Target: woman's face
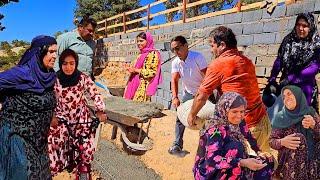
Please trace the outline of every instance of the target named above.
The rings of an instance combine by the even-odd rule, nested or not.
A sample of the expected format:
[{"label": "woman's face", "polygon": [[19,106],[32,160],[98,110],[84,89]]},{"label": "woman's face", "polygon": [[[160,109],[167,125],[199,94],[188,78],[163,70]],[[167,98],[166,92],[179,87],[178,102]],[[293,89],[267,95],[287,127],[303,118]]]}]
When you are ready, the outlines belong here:
[{"label": "woman's face", "polygon": [[48,52],[47,53],[44,57],[43,60],[43,64],[46,69],[48,69],[48,70],[53,68],[54,66],[55,61],[57,56],[56,51],[57,53],[57,46],[58,45],[54,44],[52,45],[48,48]]},{"label": "woman's face", "polygon": [[305,19],[301,18],[300,18],[297,23],[295,27],[296,32],[298,36],[298,37],[302,39],[307,37],[310,31],[310,28],[308,23]]},{"label": "woman's face", "polygon": [[285,105],[287,109],[291,110],[291,111],[295,109],[297,104],[296,99],[294,95],[291,90],[287,89],[286,88],[283,92],[283,97],[284,105]]},{"label": "woman's face", "polygon": [[68,75],[72,75],[75,70],[76,66],[76,62],[74,57],[70,55],[65,58],[63,63],[62,64],[62,70],[64,73],[64,74]]},{"label": "woman's face", "polygon": [[246,106],[243,105],[239,106],[240,107],[230,109],[227,114],[228,120],[231,124],[236,124],[234,125],[240,124],[240,122],[244,119],[245,115],[245,107]]},{"label": "woman's face", "polygon": [[148,42],[144,39],[140,37],[137,37],[137,45],[140,50],[141,50],[146,47],[147,43]]}]

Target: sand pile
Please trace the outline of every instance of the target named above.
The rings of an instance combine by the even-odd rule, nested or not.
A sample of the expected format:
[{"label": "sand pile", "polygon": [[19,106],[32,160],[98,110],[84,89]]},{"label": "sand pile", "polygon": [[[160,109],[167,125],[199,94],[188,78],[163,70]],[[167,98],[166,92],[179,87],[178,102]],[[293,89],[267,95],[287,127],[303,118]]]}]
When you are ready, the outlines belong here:
[{"label": "sand pile", "polygon": [[126,85],[129,74],[124,67],[125,62],[111,61],[110,61],[102,72],[97,78],[101,78],[105,80],[108,87],[125,87]]}]

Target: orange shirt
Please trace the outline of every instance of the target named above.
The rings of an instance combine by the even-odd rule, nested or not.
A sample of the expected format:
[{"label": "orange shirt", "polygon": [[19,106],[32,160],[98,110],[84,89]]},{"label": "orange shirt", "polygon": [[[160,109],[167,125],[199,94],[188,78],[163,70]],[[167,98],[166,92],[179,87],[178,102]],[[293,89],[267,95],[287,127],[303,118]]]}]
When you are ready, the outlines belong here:
[{"label": "orange shirt", "polygon": [[224,52],[216,59],[211,62],[207,69],[205,77],[202,83],[199,88],[200,92],[210,95],[214,89],[218,89],[220,93],[228,92],[232,91],[241,94],[247,100],[248,106],[246,112],[245,121],[250,127],[258,123],[266,113],[266,109],[262,102],[259,89],[255,71],[255,67],[251,61],[246,57],[240,54],[240,52],[236,49],[232,49]]}]

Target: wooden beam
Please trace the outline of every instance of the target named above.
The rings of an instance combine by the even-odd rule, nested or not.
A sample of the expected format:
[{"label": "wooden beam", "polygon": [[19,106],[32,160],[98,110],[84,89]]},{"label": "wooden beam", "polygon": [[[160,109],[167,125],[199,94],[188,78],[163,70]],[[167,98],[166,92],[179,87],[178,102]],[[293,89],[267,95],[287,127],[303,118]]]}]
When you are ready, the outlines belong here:
[{"label": "wooden beam", "polygon": [[137,19],[126,22],[126,25],[132,24],[138,22],[142,21],[147,19],[147,16]]},{"label": "wooden beam", "polygon": [[186,7],[187,8],[193,7],[199,5],[211,2],[212,2],[217,0],[199,0],[201,1],[197,1],[192,3],[188,3]]},{"label": "wooden beam", "polygon": [[165,14],[176,11],[181,10],[182,10],[182,7],[177,7],[169,9],[168,9],[164,11],[163,11],[153,14],[150,15],[150,18],[152,18],[159,15]]},{"label": "wooden beam", "polygon": [[158,25],[150,26],[150,29],[157,29],[163,27],[172,26],[170,25],[178,24],[182,23],[182,20],[180,20],[178,21],[172,22],[164,24]]},{"label": "wooden beam", "polygon": [[184,24],[186,21],[187,15],[186,10],[187,0],[183,0],[183,5],[182,9],[183,15],[182,20]]},{"label": "wooden beam", "polygon": [[223,10],[209,13],[207,14],[202,15],[191,18],[188,18],[187,21],[188,22],[194,21],[210,17],[221,15],[228,14],[232,13],[237,12],[237,8],[233,8],[231,9]]}]

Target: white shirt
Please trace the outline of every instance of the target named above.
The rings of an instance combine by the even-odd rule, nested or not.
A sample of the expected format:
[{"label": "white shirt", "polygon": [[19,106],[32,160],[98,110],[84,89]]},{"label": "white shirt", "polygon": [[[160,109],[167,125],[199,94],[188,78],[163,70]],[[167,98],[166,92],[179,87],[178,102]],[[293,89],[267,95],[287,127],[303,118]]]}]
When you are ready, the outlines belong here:
[{"label": "white shirt", "polygon": [[184,62],[178,57],[175,58],[172,62],[172,69],[171,73],[174,73],[179,72],[183,87],[185,91],[193,95],[195,95],[205,75],[201,70],[207,68],[207,63],[203,55],[197,52],[192,51],[188,51],[188,55]]}]

